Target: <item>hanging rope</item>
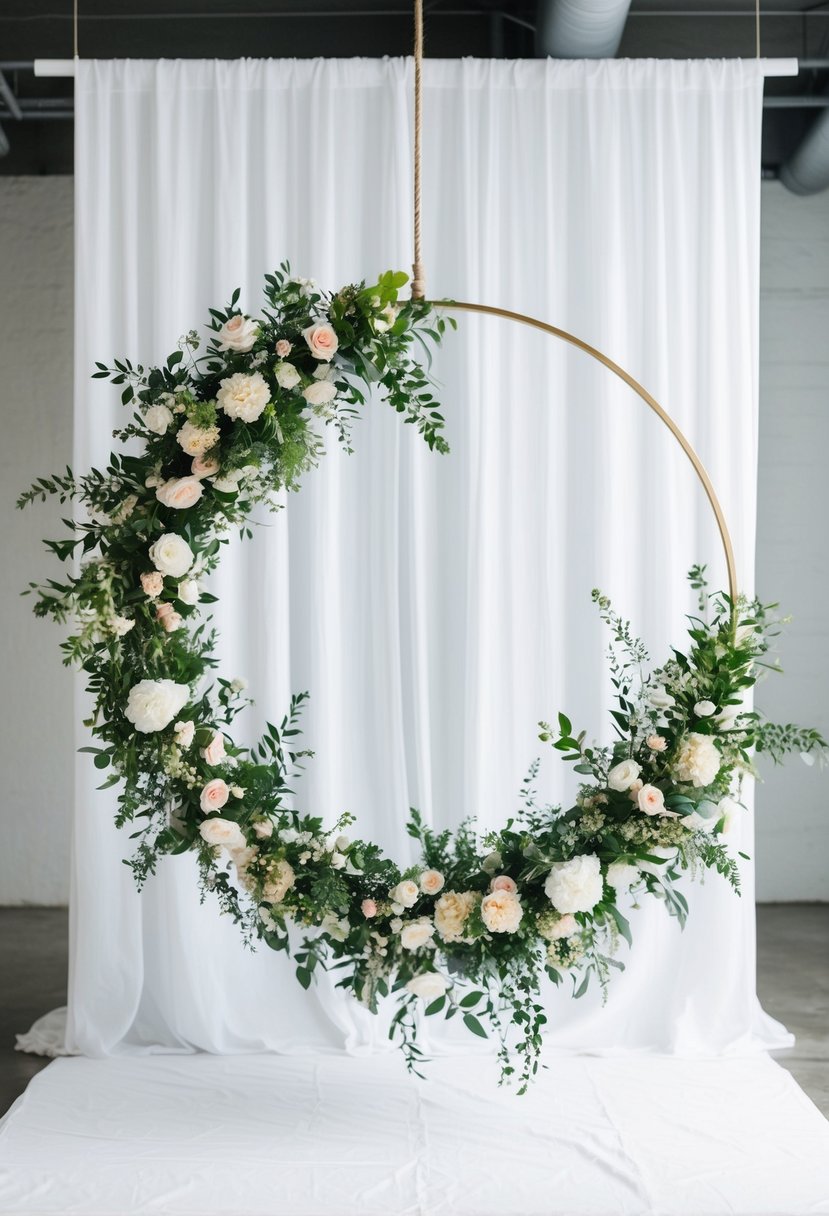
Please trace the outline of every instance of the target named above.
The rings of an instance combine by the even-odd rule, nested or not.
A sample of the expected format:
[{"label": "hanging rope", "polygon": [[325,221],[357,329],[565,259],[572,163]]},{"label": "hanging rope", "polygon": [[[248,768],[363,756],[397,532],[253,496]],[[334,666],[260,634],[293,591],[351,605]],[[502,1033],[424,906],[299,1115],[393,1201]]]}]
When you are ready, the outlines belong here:
[{"label": "hanging rope", "polygon": [[73,0],[73,57],[77,60],[79,56],[79,32],[78,28],[79,24],[78,0]]},{"label": "hanging rope", "polygon": [[414,7],[414,161],[414,256],[411,294],[413,299],[425,299],[425,271],[422,260],[421,235],[422,103],[423,20],[423,11],[422,0],[415,0]]},{"label": "hanging rope", "polygon": [[755,42],[756,58],[760,60],[761,54],[761,43],[760,20],[760,0],[755,0]]}]

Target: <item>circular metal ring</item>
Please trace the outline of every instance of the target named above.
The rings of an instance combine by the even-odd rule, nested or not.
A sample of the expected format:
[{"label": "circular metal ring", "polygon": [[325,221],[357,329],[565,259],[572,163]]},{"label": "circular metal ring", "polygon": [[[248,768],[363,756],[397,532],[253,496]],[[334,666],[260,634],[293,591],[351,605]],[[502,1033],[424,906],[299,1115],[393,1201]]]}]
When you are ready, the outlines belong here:
[{"label": "circular metal ring", "polygon": [[701,483],[714,514],[725,554],[732,608],[737,602],[737,581],[735,560],[731,538],[722,508],[706,469],[693,447],[668,413],[645,388],[620,366],[602,352],[569,332],[527,315],[493,306],[449,300],[432,301],[433,307],[490,315],[514,321],[542,331],[575,347],[603,365],[632,389],[660,419],[677,441],[689,460]]}]

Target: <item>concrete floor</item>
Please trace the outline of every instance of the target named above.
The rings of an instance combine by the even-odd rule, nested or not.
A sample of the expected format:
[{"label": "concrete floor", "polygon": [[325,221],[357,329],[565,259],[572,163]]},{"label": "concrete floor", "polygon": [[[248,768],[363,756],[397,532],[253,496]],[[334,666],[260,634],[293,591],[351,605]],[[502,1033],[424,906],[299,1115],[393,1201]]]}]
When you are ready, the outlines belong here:
[{"label": "concrete floor", "polygon": [[[807,905],[763,905],[758,908],[758,991],[764,1007],[796,1034],[797,1047],[778,1056],[825,1115],[829,1118],[829,904]],[[26,1030],[35,1018],[52,1008],[65,1003],[67,959],[67,913],[62,909],[28,908],[0,908],[0,1087],[0,1112],[5,1111],[34,1075],[47,1061],[13,1051],[15,1033]]]}]

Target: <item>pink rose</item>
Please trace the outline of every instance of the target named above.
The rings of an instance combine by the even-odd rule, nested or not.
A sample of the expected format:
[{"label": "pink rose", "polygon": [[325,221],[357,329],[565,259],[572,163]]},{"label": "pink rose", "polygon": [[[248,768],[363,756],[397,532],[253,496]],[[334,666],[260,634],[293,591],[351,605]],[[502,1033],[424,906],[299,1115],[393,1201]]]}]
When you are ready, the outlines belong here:
[{"label": "pink rose", "polygon": [[142,588],[147,596],[152,599],[157,598],[163,590],[164,583],[162,574],[158,571],[154,571],[149,573],[145,573],[140,576]]},{"label": "pink rose", "polygon": [[648,815],[658,815],[663,813],[664,809],[664,795],[662,791],[653,785],[643,785],[638,792],[637,800],[639,808],[642,812]]},{"label": "pink rose", "polygon": [[281,339],[276,343],[275,350],[278,357],[282,359],[286,358],[291,351],[292,347],[291,343],[285,339]]},{"label": "pink rose", "polygon": [[213,811],[218,811],[226,805],[230,793],[228,785],[220,778],[215,778],[208,782],[201,791],[200,804],[203,813],[208,814]]},{"label": "pink rose", "polygon": [[224,322],[218,332],[217,339],[219,346],[219,350],[226,351],[230,350],[242,353],[248,353],[254,345],[259,332],[259,326],[255,321],[242,315],[234,315]]},{"label": "pink rose", "polygon": [[314,358],[329,362],[338,349],[338,339],[334,330],[329,324],[311,325],[304,331],[303,336]]},{"label": "pink rose", "polygon": [[218,460],[214,457],[203,455],[198,455],[194,457],[191,466],[191,471],[193,476],[199,479],[207,478],[215,476],[219,471],[220,465]]},{"label": "pink rose", "polygon": [[517,892],[517,884],[510,876],[501,874],[495,877],[491,880],[490,887],[490,891],[505,891],[513,894]]},{"label": "pink rose", "polygon": [[201,754],[209,766],[214,766],[220,762],[225,756],[225,743],[223,733],[216,731],[210,743],[203,749]]},{"label": "pink rose", "polygon": [[196,476],[187,476],[168,480],[156,489],[156,497],[164,505],[170,508],[179,510],[188,509],[196,504],[203,494],[203,487],[201,482]]},{"label": "pink rose", "polygon": [[182,617],[169,602],[161,602],[156,609],[156,618],[162,626],[165,631],[169,633],[174,631],[180,627],[182,623]]},{"label": "pink rose", "polygon": [[364,917],[368,919],[377,915],[378,908],[376,903],[373,899],[367,898],[362,901],[361,908]]}]

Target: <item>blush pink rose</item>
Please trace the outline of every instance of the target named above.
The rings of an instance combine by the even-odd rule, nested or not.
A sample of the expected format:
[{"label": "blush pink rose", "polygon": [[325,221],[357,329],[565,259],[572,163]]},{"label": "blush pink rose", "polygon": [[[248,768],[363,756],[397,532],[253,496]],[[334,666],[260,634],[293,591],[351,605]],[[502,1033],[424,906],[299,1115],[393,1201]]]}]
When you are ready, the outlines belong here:
[{"label": "blush pink rose", "polygon": [[180,510],[189,509],[202,497],[203,487],[200,479],[194,476],[186,476],[169,480],[156,489],[156,497],[161,503],[169,508]]},{"label": "blush pink rose", "polygon": [[664,795],[662,791],[652,785],[646,784],[638,791],[637,800],[639,808],[642,812],[648,815],[659,815],[663,813],[665,808]]},{"label": "blush pink rose", "polygon": [[173,632],[181,626],[182,622],[182,617],[169,602],[161,602],[156,609],[156,618],[166,632]]},{"label": "blush pink rose", "polygon": [[373,899],[367,898],[362,901],[361,910],[365,918],[369,919],[377,915],[378,908],[376,903]]},{"label": "blush pink rose", "polygon": [[292,346],[291,342],[285,339],[281,339],[276,343],[275,352],[279,358],[284,359],[291,352]]},{"label": "blush pink rose", "polygon": [[154,571],[149,573],[145,573],[140,576],[142,588],[147,596],[152,599],[157,598],[163,590],[164,583],[162,574],[158,571]]},{"label": "blush pink rose", "polygon": [[314,358],[329,362],[338,349],[338,338],[333,328],[327,324],[311,325],[304,331],[303,336]]},{"label": "blush pink rose", "polygon": [[202,751],[202,756],[209,765],[214,766],[220,762],[225,756],[225,742],[223,733],[216,731],[210,743]]},{"label": "blush pink rose", "polygon": [[228,785],[220,778],[215,778],[208,782],[201,791],[200,804],[203,813],[207,814],[222,809],[228,801],[230,793]]},{"label": "blush pink rose", "polygon": [[199,479],[207,478],[215,476],[219,471],[220,466],[218,460],[214,457],[203,455],[198,455],[194,457],[191,466],[191,471],[193,476]]},{"label": "blush pink rose", "polygon": [[501,874],[495,877],[491,880],[490,887],[491,892],[500,891],[508,892],[513,894],[517,892],[517,884],[510,876]]}]

